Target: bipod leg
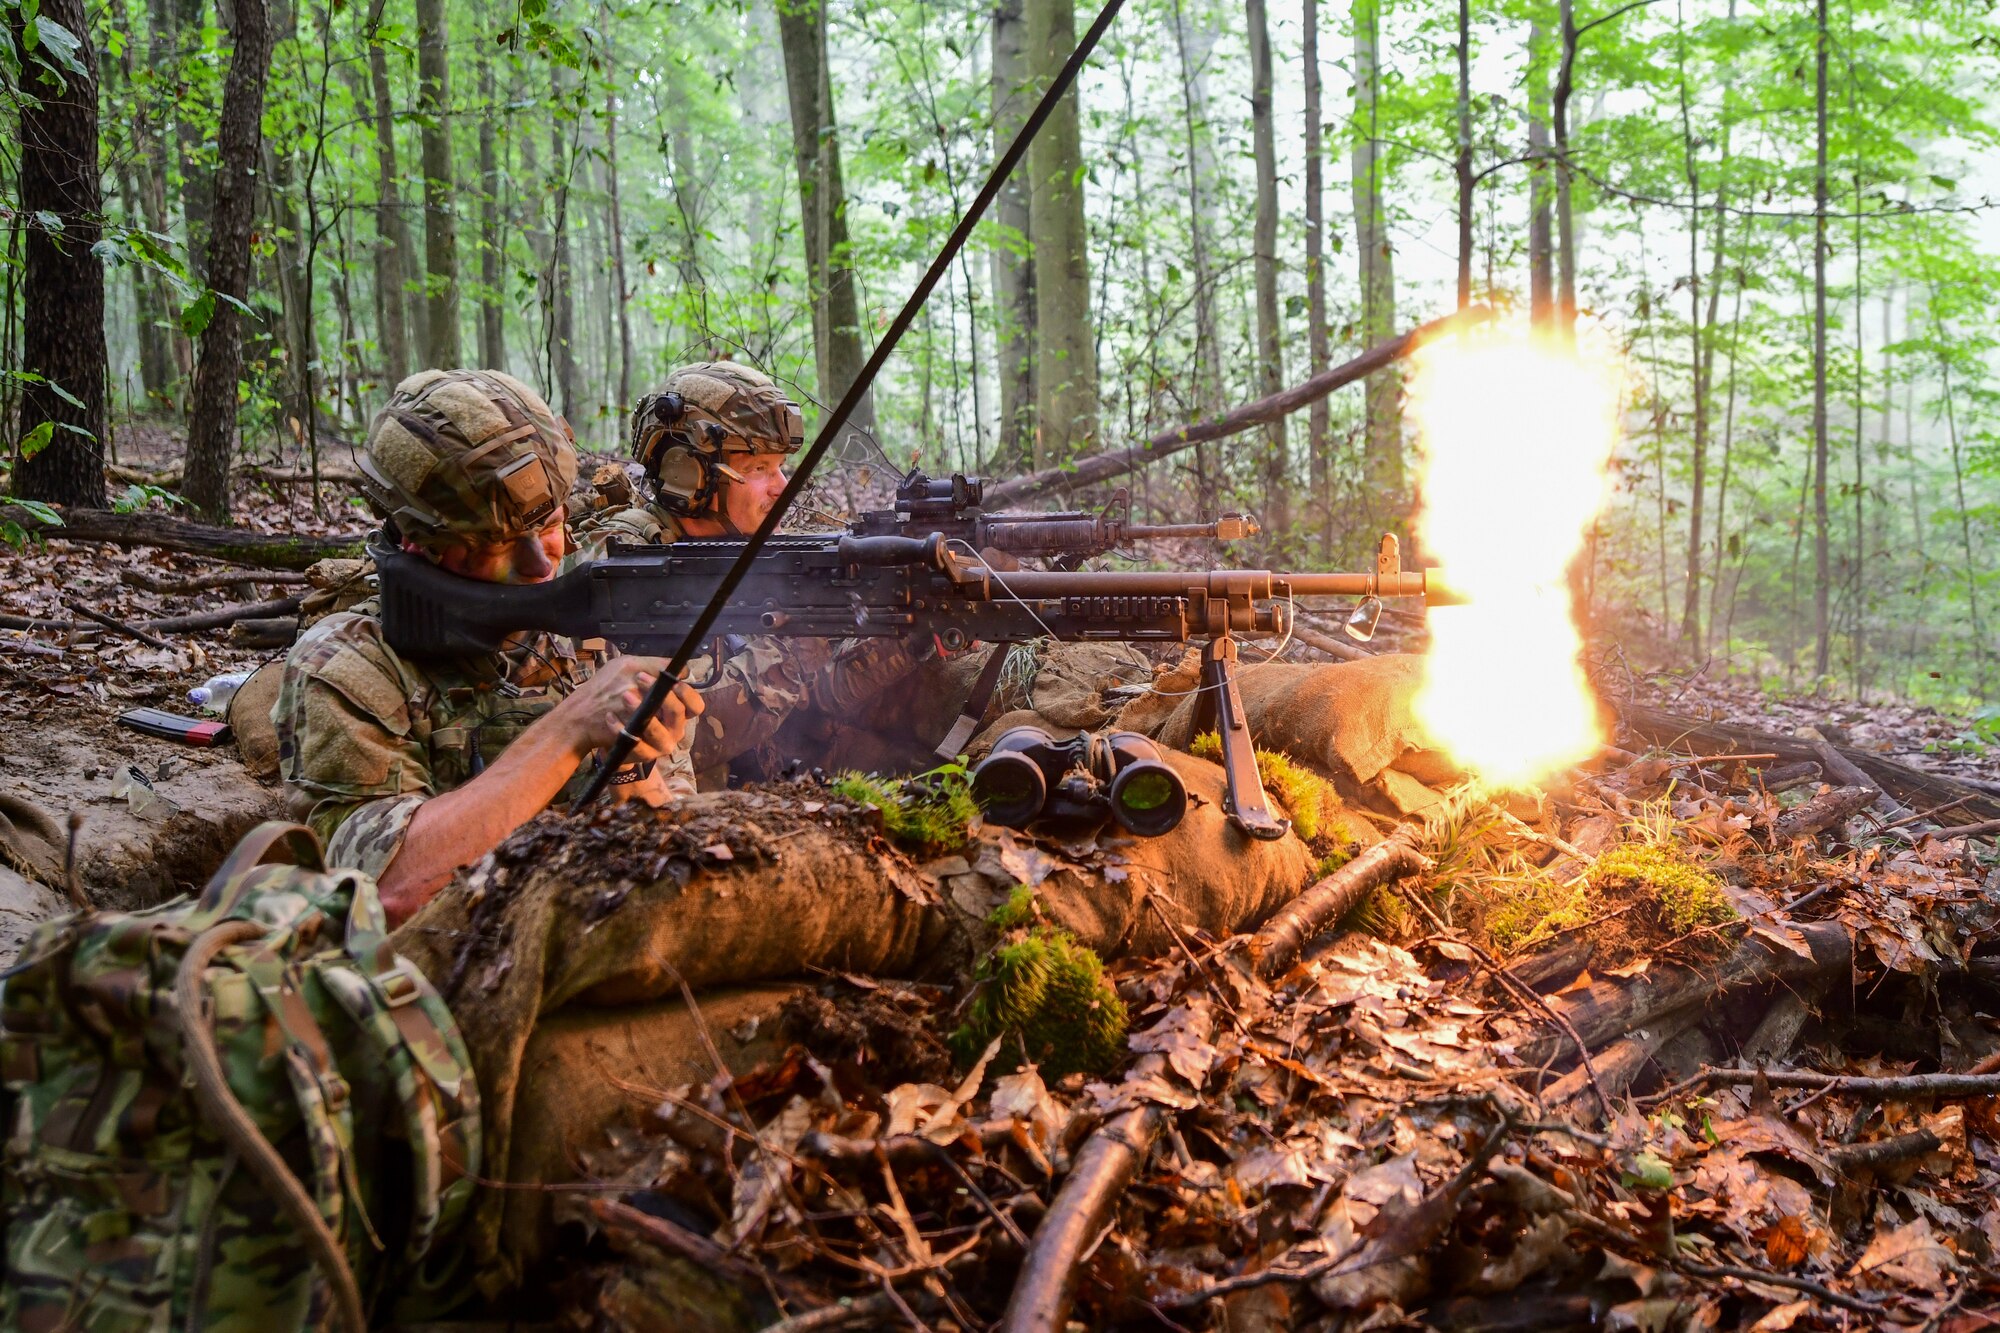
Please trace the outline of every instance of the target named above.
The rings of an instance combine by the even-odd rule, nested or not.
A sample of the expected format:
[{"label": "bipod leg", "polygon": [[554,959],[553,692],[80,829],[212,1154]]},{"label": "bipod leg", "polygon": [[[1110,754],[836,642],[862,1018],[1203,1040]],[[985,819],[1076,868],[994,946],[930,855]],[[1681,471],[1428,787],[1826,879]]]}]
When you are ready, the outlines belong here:
[{"label": "bipod leg", "polygon": [[1254,747],[1234,673],[1238,657],[1235,641],[1225,634],[1212,639],[1203,649],[1201,682],[1203,699],[1197,710],[1197,719],[1205,719],[1212,707],[1227,781],[1225,809],[1232,822],[1250,836],[1264,840],[1278,840],[1290,829],[1291,821],[1276,817],[1271,809],[1256,762]]}]

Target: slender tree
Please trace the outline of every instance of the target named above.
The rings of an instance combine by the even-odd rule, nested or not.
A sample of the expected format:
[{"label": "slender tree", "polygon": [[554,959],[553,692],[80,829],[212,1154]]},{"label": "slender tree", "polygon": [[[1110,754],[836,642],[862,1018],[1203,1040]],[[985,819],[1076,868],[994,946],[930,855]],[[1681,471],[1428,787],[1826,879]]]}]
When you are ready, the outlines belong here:
[{"label": "slender tree", "polygon": [[183,490],[187,499],[201,513],[215,520],[227,519],[231,509],[230,476],[234,453],[244,322],[240,306],[250,292],[251,240],[256,208],[256,175],[261,152],[261,123],[271,39],[264,0],[235,0],[233,46],[223,97],[211,232],[207,260],[208,280],[216,299],[200,339],[191,398]]},{"label": "slender tree", "polygon": [[[1360,342],[1366,348],[1392,335],[1396,316],[1393,265],[1382,186],[1379,0],[1356,0],[1351,12],[1354,29],[1355,136],[1352,165],[1356,245],[1361,295]],[[1403,488],[1403,455],[1398,407],[1399,377],[1393,368],[1371,374],[1366,383],[1366,467],[1371,522],[1385,503],[1393,504]]]},{"label": "slender tree", "polygon": [[1826,0],[1816,0],[1815,13],[1815,145],[1816,159],[1814,196],[1812,478],[1815,574],[1814,604],[1815,622],[1814,677],[1825,678],[1830,668],[1831,626],[1829,609],[1830,571],[1827,490],[1828,452],[1827,391],[1827,281],[1828,135],[1827,90],[1828,41]]},{"label": "slender tree", "polygon": [[[1457,192],[1457,271],[1456,304],[1461,311],[1471,304],[1476,182],[1472,166],[1473,154],[1469,42],[1470,34],[1470,0],[1458,0],[1455,50],[1457,67],[1456,97],[1457,129],[1454,174]],[[1306,0],[1309,14],[1315,0]]]},{"label": "slender tree", "polygon": [[[40,17],[65,29],[78,43],[70,60],[59,65],[47,52],[48,39],[42,36],[43,58],[24,62],[20,116],[19,197],[22,215],[29,219],[23,256],[21,368],[28,376],[19,407],[23,444],[13,479],[13,493],[23,498],[83,506],[104,504],[103,445],[106,428],[107,359],[104,328],[105,290],[102,264],[93,250],[103,229],[98,160],[97,61],[82,0],[43,0]],[[16,52],[25,49],[21,29],[23,9],[8,9]]]},{"label": "slender tree", "polygon": [[1549,109],[1547,41],[1539,22],[1529,26],[1527,73],[1529,184],[1528,246],[1530,269],[1530,321],[1537,329],[1553,329],[1556,323],[1553,223],[1553,195],[1548,123]]},{"label": "slender tree", "polygon": [[375,0],[367,22],[367,39],[376,165],[376,242],[374,246],[378,337],[382,356],[384,379],[392,385],[415,369],[406,308],[408,277],[404,259],[410,254],[410,239],[403,208],[395,133],[394,102],[385,45],[379,36],[385,0]]},{"label": "slender tree", "polygon": [[[830,402],[843,397],[866,361],[852,255],[849,251],[845,190],[829,66],[825,0],[778,0],[780,34],[791,113],[793,146],[812,295],[815,358],[820,394]],[[849,417],[849,441],[842,442],[842,454],[852,453],[854,436],[873,437],[875,426],[871,392]]]},{"label": "slender tree", "polygon": [[482,366],[502,369],[506,363],[504,306],[502,289],[502,262],[505,246],[503,217],[500,202],[502,184],[497,139],[496,89],[491,55],[482,50],[477,66],[478,90],[482,108],[479,123],[478,147],[481,187],[479,253],[479,356]]},{"label": "slender tree", "polygon": [[[1035,276],[1037,358],[1036,467],[1067,459],[1094,439],[1097,432],[1097,381],[1090,309],[1089,236],[1085,216],[1081,135],[1077,91],[1073,88],[1057,104],[1029,150],[1031,232],[1038,255]],[[1037,96],[1048,87],[1075,45],[1074,0],[1026,0],[1026,39],[1032,86]]]},{"label": "slender tree", "polygon": [[[1282,345],[1284,336],[1278,300],[1277,216],[1278,212],[1275,134],[1272,115],[1272,57],[1264,0],[1245,0],[1251,68],[1251,103],[1256,183],[1253,262],[1255,291],[1259,392],[1266,396],[1279,392],[1285,387]],[[1278,534],[1290,531],[1290,502],[1285,418],[1279,416],[1265,427],[1264,513]]]},{"label": "slender tree", "polygon": [[453,169],[447,23],[444,0],[415,0],[418,29],[418,106],[424,185],[426,280],[425,360],[431,367],[452,367],[461,364],[456,203]]},{"label": "slender tree", "polygon": [[[1304,108],[1306,260],[1309,373],[1316,376],[1330,365],[1324,259],[1322,93],[1318,48],[1318,0],[1304,0],[1303,19]],[[1308,414],[1308,453],[1313,507],[1317,510],[1318,552],[1321,561],[1330,560],[1333,535],[1333,512],[1328,434],[1330,411],[1325,397],[1314,400]],[[1461,249],[1461,266],[1470,266],[1469,249]]]},{"label": "slender tree", "polygon": [[629,410],[633,402],[632,391],[633,337],[629,306],[630,298],[625,256],[625,238],[621,207],[618,155],[617,84],[614,79],[606,95],[604,180],[607,198],[607,244],[610,251],[609,275],[613,287],[612,300],[615,306],[618,343],[616,402],[620,411]]},{"label": "slender tree", "polygon": [[[1028,175],[1025,166],[1010,175],[992,206],[1000,237],[990,253],[990,279],[993,287],[1000,398],[996,459],[1024,462],[1032,452],[1034,389],[1034,262],[1030,229]],[[1017,136],[1029,109],[1024,0],[995,0],[990,30],[992,150],[996,160]]]}]

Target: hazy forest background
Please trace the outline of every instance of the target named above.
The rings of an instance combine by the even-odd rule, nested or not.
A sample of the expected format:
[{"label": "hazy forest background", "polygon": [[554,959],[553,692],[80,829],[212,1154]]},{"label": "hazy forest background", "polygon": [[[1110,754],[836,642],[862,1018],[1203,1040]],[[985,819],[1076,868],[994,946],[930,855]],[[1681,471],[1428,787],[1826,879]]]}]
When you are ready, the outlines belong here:
[{"label": "hazy forest background", "polygon": [[[1601,628],[1649,657],[1977,708],[1992,686],[2000,475],[2000,384],[1994,359],[2000,232],[1993,215],[2000,24],[1984,0],[1350,0],[1129,0],[1091,67],[875,387],[866,415],[892,463],[1016,475],[1131,444],[1271,393],[1454,308],[1477,302],[1554,327],[1601,325],[1635,372],[1614,505],[1592,541],[1580,582]],[[148,424],[187,432],[187,466],[174,494],[128,493],[123,501],[226,519],[231,468],[258,461],[342,468],[389,385],[424,365],[502,366],[544,390],[593,450],[619,448],[628,404],[675,362],[733,355],[826,402],[841,392],[1093,11],[1064,0],[759,0],[698,4],[440,0],[0,0],[7,25],[0,410],[15,497],[103,507],[119,434]],[[1127,480],[1152,514],[1249,505],[1266,519],[1262,559],[1299,564],[1362,561],[1412,499],[1408,448],[1391,370],[1266,429],[1165,456]],[[1532,465],[1533,423],[1496,423],[1494,444]]]}]

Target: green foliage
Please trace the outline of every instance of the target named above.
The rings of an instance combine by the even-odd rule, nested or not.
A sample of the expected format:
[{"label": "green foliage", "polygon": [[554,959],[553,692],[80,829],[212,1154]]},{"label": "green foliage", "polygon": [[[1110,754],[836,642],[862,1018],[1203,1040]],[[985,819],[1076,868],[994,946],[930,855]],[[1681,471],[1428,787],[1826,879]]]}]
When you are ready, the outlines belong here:
[{"label": "green foliage", "polygon": [[1012,1045],[1040,1066],[1045,1077],[1055,1079],[1072,1072],[1103,1073],[1115,1066],[1124,1055],[1129,1015],[1105,975],[1100,957],[1065,930],[1040,920],[1032,890],[1017,886],[1007,902],[988,919],[1006,935],[975,971],[975,990],[964,1024],[952,1037],[962,1058],[971,1060],[996,1037],[1004,1037],[1003,1055]]},{"label": "green foliage", "polygon": [[[12,518],[0,519],[0,544],[16,550],[24,549],[30,541],[36,539],[37,535]],[[60,512],[48,504],[38,501],[16,499],[7,503],[26,511],[31,517],[44,524],[60,526],[63,522]]]},{"label": "green foliage", "polygon": [[965,846],[968,826],[979,810],[970,793],[965,766],[950,762],[911,778],[887,779],[851,772],[840,775],[829,784],[834,793],[852,802],[880,809],[885,831],[897,842],[925,855],[952,851]]},{"label": "green foliage", "polygon": [[1495,947],[1503,953],[1517,953],[1553,933],[1583,924],[1592,917],[1592,898],[1585,884],[1562,885],[1546,875],[1530,874],[1509,882],[1495,884],[1485,916],[1485,927]]},{"label": "green foliage", "polygon": [[1662,923],[1679,935],[1703,926],[1723,923],[1737,919],[1716,876],[1692,863],[1684,851],[1668,843],[1625,842],[1598,856],[1589,873],[1589,883],[1600,890],[1619,881],[1650,893]]},{"label": "green foliage", "polygon": [[[1282,753],[1258,748],[1255,753],[1259,774],[1267,793],[1277,799],[1292,820],[1294,830],[1301,839],[1311,843],[1324,832],[1332,841],[1344,844],[1352,841],[1352,835],[1343,822],[1335,820],[1323,830],[1320,822],[1325,804],[1337,800],[1328,782]],[[1221,763],[1220,735],[1211,731],[1196,735],[1188,751],[1197,757]]]},{"label": "green foliage", "polygon": [[142,512],[156,501],[169,508],[186,504],[185,498],[168,489],[154,484],[128,484],[124,491],[113,501],[113,508],[116,513],[127,514]]}]

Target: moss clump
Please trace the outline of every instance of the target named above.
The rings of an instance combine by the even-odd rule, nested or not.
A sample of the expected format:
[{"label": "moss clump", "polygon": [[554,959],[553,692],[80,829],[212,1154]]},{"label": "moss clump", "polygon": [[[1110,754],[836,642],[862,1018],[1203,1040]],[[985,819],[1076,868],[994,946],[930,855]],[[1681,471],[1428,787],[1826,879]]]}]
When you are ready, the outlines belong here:
[{"label": "moss clump", "polygon": [[921,853],[932,854],[958,850],[967,844],[967,827],[978,812],[962,764],[948,764],[907,779],[884,779],[853,772],[842,774],[829,783],[832,791],[845,800],[880,809],[885,830],[894,841]]},{"label": "moss clump", "polygon": [[989,917],[989,922],[1008,934],[976,970],[977,988],[964,1024],[952,1037],[961,1059],[972,1060],[996,1037],[1009,1037],[1002,1051],[1015,1044],[1052,1079],[1074,1072],[1099,1073],[1109,1070],[1123,1057],[1129,1018],[1124,1005],[1105,977],[1101,958],[1067,932],[1041,919],[1031,890],[1018,886],[1005,904]]},{"label": "moss clump", "polygon": [[[1260,777],[1266,791],[1277,799],[1291,817],[1294,830],[1302,840],[1310,842],[1324,833],[1336,842],[1352,842],[1351,832],[1338,820],[1323,829],[1321,823],[1323,806],[1328,794],[1328,782],[1283,754],[1259,748],[1254,751]],[[1210,730],[1195,737],[1190,747],[1191,755],[1218,763],[1222,762],[1219,734]]]},{"label": "moss clump", "polygon": [[1557,932],[1579,926],[1590,919],[1594,904],[1586,882],[1564,885],[1544,876],[1532,876],[1502,885],[1488,886],[1494,890],[1483,923],[1494,946],[1504,953],[1512,953]]},{"label": "moss clump", "polygon": [[1669,844],[1624,843],[1600,855],[1588,874],[1594,887],[1619,882],[1641,888],[1652,897],[1661,923],[1680,935],[1702,926],[1734,921],[1738,915],[1728,901],[1716,876],[1692,863],[1685,854]]}]

